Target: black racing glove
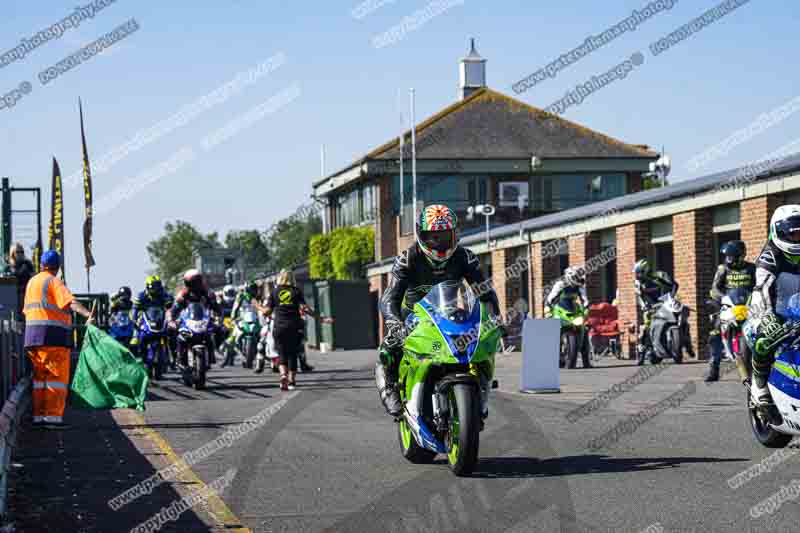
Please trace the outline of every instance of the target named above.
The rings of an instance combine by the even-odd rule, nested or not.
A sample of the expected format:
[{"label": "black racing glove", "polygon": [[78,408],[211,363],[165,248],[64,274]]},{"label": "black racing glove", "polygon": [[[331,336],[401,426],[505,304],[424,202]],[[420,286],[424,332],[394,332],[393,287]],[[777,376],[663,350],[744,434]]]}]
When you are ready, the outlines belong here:
[{"label": "black racing glove", "polygon": [[387,320],[384,325],[386,332],[386,346],[393,347],[402,346],[403,343],[408,334],[405,326],[400,320]]}]

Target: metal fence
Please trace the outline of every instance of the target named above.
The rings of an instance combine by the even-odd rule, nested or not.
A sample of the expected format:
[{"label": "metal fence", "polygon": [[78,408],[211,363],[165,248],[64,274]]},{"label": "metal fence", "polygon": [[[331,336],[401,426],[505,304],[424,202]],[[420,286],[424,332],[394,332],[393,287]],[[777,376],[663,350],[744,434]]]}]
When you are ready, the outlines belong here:
[{"label": "metal fence", "polygon": [[0,320],[0,410],[16,386],[23,378],[32,375],[32,364],[25,354],[22,334],[23,330],[22,323],[13,318],[9,320]]}]

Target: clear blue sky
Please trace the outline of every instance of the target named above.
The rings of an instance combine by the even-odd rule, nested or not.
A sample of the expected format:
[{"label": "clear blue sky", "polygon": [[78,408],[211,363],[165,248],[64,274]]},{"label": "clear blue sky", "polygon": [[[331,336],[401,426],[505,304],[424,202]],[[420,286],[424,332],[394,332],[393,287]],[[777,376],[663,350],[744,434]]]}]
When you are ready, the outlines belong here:
[{"label": "clear blue sky", "polygon": [[[370,40],[430,3],[425,0],[394,0],[358,21],[350,14],[360,1],[292,2],[212,2],[120,0],[0,71],[0,96],[29,80],[34,89],[12,108],[0,110],[0,175],[11,177],[14,186],[43,186],[47,225],[52,155],[57,156],[65,177],[81,167],[77,99],[83,98],[90,156],[95,159],[278,52],[284,52],[287,63],[221,104],[94,177],[96,200],[143,171],[163,162],[184,146],[193,146],[198,157],[95,220],[93,289],[110,291],[125,283],[139,290],[149,267],[145,244],[162,233],[164,222],[183,218],[205,232],[252,228],[264,229],[308,200],[312,180],[318,179],[320,144],[326,144],[328,171],[336,170],[399,132],[398,92],[416,87],[418,120],[430,115],[456,100],[458,79],[457,60],[467,53],[469,37],[476,37],[478,52],[487,59],[487,85],[512,96],[512,84],[649,3],[643,0],[536,2],[517,0],[464,0],[388,47],[375,49]],[[713,1],[683,0],[521,96],[522,101],[544,108],[563,96],[566,91],[641,51],[646,61],[627,76],[566,111],[565,117],[625,141],[666,148],[673,160],[673,182],[749,162],[800,136],[800,112],[692,175],[685,167],[690,158],[800,93],[797,29],[800,7],[796,0],[753,0],[659,56],[651,55],[648,45],[717,4]],[[0,26],[0,55],[89,2],[5,1]],[[206,153],[200,148],[201,138],[296,82],[301,92],[298,98]],[[38,73],[134,16],[141,28],[101,56],[97,56],[42,86]],[[85,291],[81,229],[83,205],[81,187],[65,188],[67,279],[74,291]]]}]

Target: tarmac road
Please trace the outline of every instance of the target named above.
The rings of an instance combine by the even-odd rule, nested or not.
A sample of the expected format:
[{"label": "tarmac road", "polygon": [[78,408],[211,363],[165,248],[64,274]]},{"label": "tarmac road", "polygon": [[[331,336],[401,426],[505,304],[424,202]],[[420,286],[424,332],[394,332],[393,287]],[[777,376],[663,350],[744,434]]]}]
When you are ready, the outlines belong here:
[{"label": "tarmac road", "polygon": [[[298,390],[284,393],[277,388],[277,373],[254,374],[239,367],[211,370],[206,391],[194,391],[180,384],[175,376],[152,387],[145,420],[177,454],[193,451],[219,437],[224,431],[271,406],[279,406],[261,426],[190,467],[207,484],[236,468],[234,480],[220,495],[234,520],[256,532],[562,531],[579,532],[798,531],[798,503],[790,499],[772,513],[752,519],[749,509],[791,482],[798,460],[793,456],[734,489],[728,480],[775,452],[760,446],[751,435],[744,405],[744,392],[733,371],[711,386],[702,382],[705,364],[671,365],[573,423],[565,415],[611,386],[642,371],[628,361],[607,360],[600,369],[562,371],[562,394],[532,395],[517,392],[520,354],[498,355],[498,377],[502,386],[493,396],[486,428],[481,434],[480,465],[473,478],[455,478],[444,463],[423,466],[410,464],[399,454],[396,426],[379,404],[372,373],[373,351],[309,353],[315,372],[298,375]],[[646,415],[595,450],[589,445],[616,425],[651,405]]]}]

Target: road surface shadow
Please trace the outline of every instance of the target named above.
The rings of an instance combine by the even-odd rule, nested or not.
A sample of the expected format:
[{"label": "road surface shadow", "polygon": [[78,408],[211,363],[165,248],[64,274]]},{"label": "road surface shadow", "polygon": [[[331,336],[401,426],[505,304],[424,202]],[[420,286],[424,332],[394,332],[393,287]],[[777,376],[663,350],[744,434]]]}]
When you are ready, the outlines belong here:
[{"label": "road surface shadow", "polygon": [[686,465],[701,463],[746,462],[751,459],[745,458],[692,457],[651,457],[619,458],[594,454],[548,458],[543,460],[529,457],[491,457],[481,458],[472,476],[479,478],[528,478],[562,476],[602,473],[615,473],[638,472],[676,468]]}]

